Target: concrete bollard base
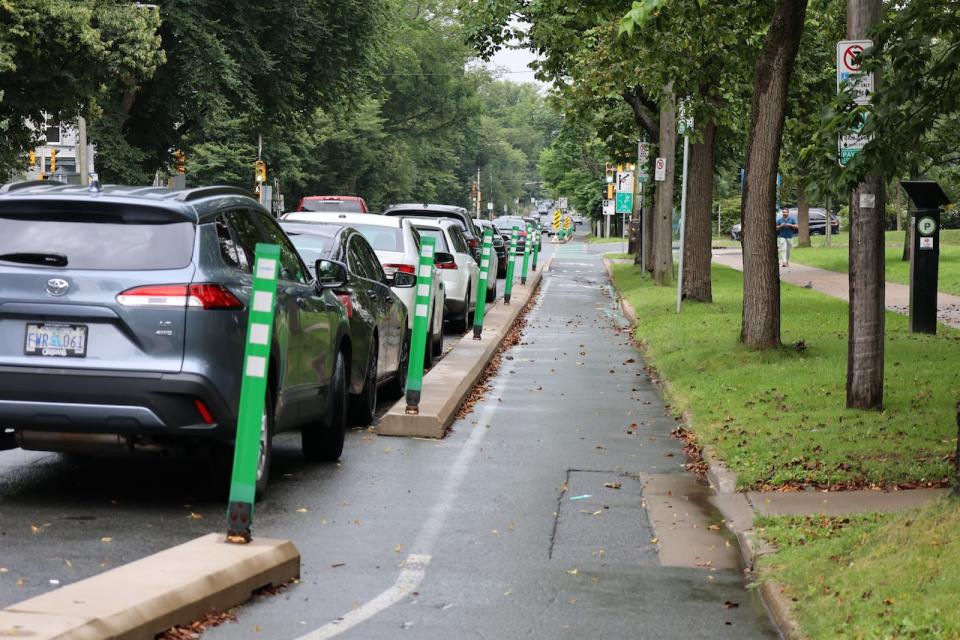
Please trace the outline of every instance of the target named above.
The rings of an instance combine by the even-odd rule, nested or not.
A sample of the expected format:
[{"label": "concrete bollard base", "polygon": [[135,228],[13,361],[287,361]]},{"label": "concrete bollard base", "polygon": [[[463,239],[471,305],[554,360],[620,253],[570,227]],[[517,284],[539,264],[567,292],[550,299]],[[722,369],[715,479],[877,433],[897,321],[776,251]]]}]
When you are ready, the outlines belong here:
[{"label": "concrete bollard base", "polygon": [[248,544],[229,544],[220,533],[205,536],[95,576],[13,605],[0,611],[0,636],[25,637],[35,640],[76,639],[84,640],[117,639],[153,640],[156,635],[175,625],[190,623],[212,610],[223,611],[247,601],[256,589],[271,585],[278,586],[298,577],[300,573],[300,554],[291,542],[257,538]]}]

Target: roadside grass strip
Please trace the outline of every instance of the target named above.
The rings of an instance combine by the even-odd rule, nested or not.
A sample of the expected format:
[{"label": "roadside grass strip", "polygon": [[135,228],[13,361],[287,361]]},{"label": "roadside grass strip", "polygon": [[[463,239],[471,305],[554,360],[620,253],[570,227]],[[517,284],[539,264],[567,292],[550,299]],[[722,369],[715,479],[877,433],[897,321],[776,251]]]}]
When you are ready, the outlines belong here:
[{"label": "roadside grass strip", "polygon": [[793,602],[793,613],[807,638],[960,638],[960,610],[957,606],[957,595],[960,591],[960,573],[956,569],[960,556],[960,500],[943,499],[920,508],[895,514],[874,514],[835,517],[819,516],[764,517],[756,519],[755,526],[764,538],[777,546],[780,550],[759,560],[760,580],[773,580]]},{"label": "roadside grass strip", "polygon": [[[848,236],[844,233],[841,239],[833,238],[833,244],[838,246],[817,246],[824,241],[818,236],[814,246],[809,248],[794,247],[791,260],[796,263],[843,273],[848,272]],[[960,230],[942,230],[940,237],[940,255],[938,281],[938,291],[960,296]],[[902,252],[903,232],[887,232],[886,238],[885,267],[885,279],[890,282],[908,285],[910,263],[902,261]]]},{"label": "roadside grass strip", "polygon": [[720,265],[713,268],[713,304],[686,302],[681,315],[675,313],[675,287],[656,287],[635,265],[612,264],[615,286],[637,311],[636,337],[644,347],[647,360],[665,384],[673,415],[686,415],[698,444],[715,452],[738,476],[738,489],[846,488],[946,486],[951,476],[951,457],[956,445],[955,407],[960,391],[960,331],[941,327],[937,336],[909,334],[906,315],[886,314],[885,410],[868,412],[845,409],[845,391],[848,317],[846,303],[811,290],[789,285],[782,285],[782,348],[765,352],[750,351],[738,343],[742,304],[742,274]]}]

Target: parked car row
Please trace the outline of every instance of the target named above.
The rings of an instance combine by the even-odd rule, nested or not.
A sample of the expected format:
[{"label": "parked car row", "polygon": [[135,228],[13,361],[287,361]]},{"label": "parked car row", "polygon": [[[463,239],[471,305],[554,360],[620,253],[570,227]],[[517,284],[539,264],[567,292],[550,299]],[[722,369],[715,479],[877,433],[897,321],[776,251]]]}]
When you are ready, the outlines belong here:
[{"label": "parked car row", "polygon": [[[811,207],[809,210],[809,231],[810,235],[826,235],[826,211],[822,208]],[[742,225],[739,222],[731,227],[730,234],[731,239],[737,241],[742,241]],[[835,214],[831,214],[831,234],[838,234],[840,230],[840,220]],[[797,219],[798,215],[798,207],[789,207],[789,215]],[[782,209],[775,212],[775,217],[780,217]]]},{"label": "parked car row", "polygon": [[[382,215],[371,214],[354,199],[306,196],[295,211],[276,220],[243,190],[227,187],[204,187],[180,191],[149,187],[75,187],[50,181],[13,183],[0,188],[0,288],[0,448],[86,453],[106,448],[203,451],[215,478],[226,481],[232,461],[256,243],[279,244],[281,255],[257,475],[258,496],[266,490],[275,433],[300,430],[303,455],[310,460],[335,460],[341,456],[348,420],[365,425],[373,419],[379,392],[400,398],[405,387],[421,237],[432,236],[436,242],[434,289],[426,353],[427,367],[441,354],[444,322],[464,333],[472,326],[482,231],[462,208],[433,205],[397,205]],[[489,279],[487,298],[496,296],[496,278]]]}]

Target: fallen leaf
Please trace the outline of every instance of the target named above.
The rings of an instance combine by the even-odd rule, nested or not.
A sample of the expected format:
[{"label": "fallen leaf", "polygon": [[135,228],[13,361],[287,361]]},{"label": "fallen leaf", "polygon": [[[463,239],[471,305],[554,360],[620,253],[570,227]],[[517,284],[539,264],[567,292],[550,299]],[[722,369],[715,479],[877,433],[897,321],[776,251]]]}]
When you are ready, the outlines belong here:
[{"label": "fallen leaf", "polygon": [[330,564],[331,568],[337,568],[345,566],[346,563],[344,562],[338,562]]},{"label": "fallen leaf", "polygon": [[112,537],[102,537],[101,540],[102,543],[107,544],[111,543],[112,541]]},{"label": "fallen leaf", "polygon": [[568,570],[567,569],[567,573],[571,575],[578,575],[578,573],[579,573],[577,568],[572,569]]},{"label": "fallen leaf", "polygon": [[622,488],[622,484],[619,482],[606,482],[608,483],[604,483],[604,487],[612,489],[618,490]]},{"label": "fallen leaf", "polygon": [[654,537],[650,539],[650,543],[653,544],[657,544],[658,542],[658,538],[656,537]]},{"label": "fallen leaf", "polygon": [[731,601],[728,600],[723,603],[724,608],[729,609],[737,608],[739,607],[739,603]]},{"label": "fallen leaf", "polygon": [[192,512],[191,511],[188,517],[191,519],[198,520],[203,519],[204,516],[200,513]]},{"label": "fallen leaf", "polygon": [[309,510],[305,507],[301,507],[295,510],[298,513],[307,513],[308,511]]}]

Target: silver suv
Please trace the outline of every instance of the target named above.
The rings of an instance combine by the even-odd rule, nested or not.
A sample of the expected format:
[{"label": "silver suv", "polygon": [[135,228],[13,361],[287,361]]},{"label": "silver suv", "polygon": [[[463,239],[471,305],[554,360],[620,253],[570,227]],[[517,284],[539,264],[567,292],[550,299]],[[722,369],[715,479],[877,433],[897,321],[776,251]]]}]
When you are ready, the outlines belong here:
[{"label": "silver suv", "polygon": [[[346,390],[351,347],[346,313],[331,289],[337,282],[317,283],[274,218],[242,190],[226,187],[208,187],[176,192],[160,188],[110,187],[88,189],[47,182],[24,182],[0,186],[0,447],[77,453],[107,447],[128,449],[209,445],[216,454],[209,462],[227,476],[236,426],[255,243],[273,243],[281,246],[281,262],[257,491],[265,490],[271,456],[271,438],[275,432],[301,428],[303,452],[308,459],[337,459],[344,441]],[[317,273],[345,274],[340,264],[317,266]]]}]

